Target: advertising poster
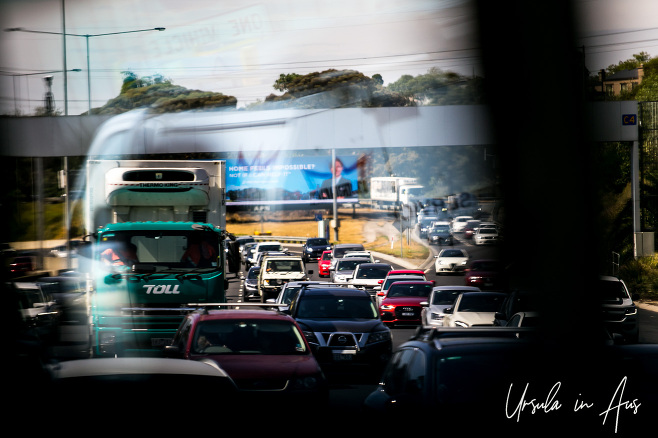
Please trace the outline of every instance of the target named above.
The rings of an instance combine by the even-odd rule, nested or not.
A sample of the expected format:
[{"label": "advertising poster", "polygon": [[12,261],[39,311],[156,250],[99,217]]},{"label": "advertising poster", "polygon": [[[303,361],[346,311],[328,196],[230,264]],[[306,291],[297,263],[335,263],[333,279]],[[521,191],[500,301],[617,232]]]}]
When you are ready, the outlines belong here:
[{"label": "advertising poster", "polygon": [[227,204],[233,205],[285,204],[300,203],[333,203],[332,170],[335,174],[337,200],[345,203],[358,202],[358,156],[336,156],[336,164],[332,165],[330,156],[282,157],[276,155],[266,158],[259,155],[250,158],[243,156],[226,160],[226,168]]}]

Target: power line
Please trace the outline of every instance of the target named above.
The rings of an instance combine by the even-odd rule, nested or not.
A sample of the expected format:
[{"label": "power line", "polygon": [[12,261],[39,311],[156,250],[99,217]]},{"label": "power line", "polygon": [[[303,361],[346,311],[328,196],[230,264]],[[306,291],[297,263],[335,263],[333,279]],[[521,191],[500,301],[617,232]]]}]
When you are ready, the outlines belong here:
[{"label": "power line", "polygon": [[658,30],[658,27],[654,27],[650,28],[638,29],[632,30],[620,31],[588,35],[579,37],[580,39],[589,38],[595,38],[605,36],[619,35],[623,34],[641,32],[654,30]]},{"label": "power line", "polygon": [[590,48],[607,47],[612,46],[616,46],[630,44],[641,43],[654,42],[658,42],[658,38],[652,38],[652,39],[623,42],[618,42],[601,44],[591,45],[587,45],[584,47]]}]

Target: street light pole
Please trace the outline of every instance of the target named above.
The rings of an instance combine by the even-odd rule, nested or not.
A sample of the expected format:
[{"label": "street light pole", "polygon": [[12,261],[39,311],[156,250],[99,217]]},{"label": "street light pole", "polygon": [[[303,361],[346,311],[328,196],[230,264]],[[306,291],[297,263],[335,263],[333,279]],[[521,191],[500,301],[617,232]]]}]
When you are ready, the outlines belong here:
[{"label": "street light pole", "polygon": [[[26,29],[18,27],[19,28],[11,28],[5,29],[5,31],[12,32],[23,32],[45,34],[68,36],[83,37],[86,39],[87,72],[88,92],[88,115],[91,115],[91,96],[90,73],[90,61],[89,38],[94,37],[106,36],[151,31],[164,31],[165,27],[160,27],[145,29],[104,33],[94,34],[79,34],[60,32],[39,31]],[[64,54],[64,62],[66,62],[66,54]]]},{"label": "street light pole", "polygon": [[66,48],[66,38],[65,34],[66,30],[65,13],[65,0],[61,0],[62,16],[62,41],[63,59],[64,81],[64,94],[65,112],[65,116],[68,116],[68,79],[66,71],[67,71]]}]

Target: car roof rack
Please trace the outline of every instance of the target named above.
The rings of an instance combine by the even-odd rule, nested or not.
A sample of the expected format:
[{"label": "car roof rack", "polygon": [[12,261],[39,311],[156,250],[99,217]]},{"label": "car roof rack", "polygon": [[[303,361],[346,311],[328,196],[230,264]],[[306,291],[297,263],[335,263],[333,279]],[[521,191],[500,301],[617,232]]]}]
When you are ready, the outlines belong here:
[{"label": "car roof rack", "polygon": [[246,302],[228,302],[224,303],[187,303],[188,309],[192,312],[198,312],[202,314],[208,314],[208,310],[220,310],[224,309],[227,310],[233,308],[247,308],[251,307],[258,308],[262,308],[262,310],[276,311],[278,312],[283,307],[288,307],[288,304],[267,303]]},{"label": "car roof rack", "polygon": [[469,327],[465,328],[457,327],[439,327],[419,326],[410,339],[413,340],[422,340],[429,341],[444,338],[471,337],[517,337],[521,333],[536,333],[538,329],[531,327],[499,327],[495,326],[487,327]]}]

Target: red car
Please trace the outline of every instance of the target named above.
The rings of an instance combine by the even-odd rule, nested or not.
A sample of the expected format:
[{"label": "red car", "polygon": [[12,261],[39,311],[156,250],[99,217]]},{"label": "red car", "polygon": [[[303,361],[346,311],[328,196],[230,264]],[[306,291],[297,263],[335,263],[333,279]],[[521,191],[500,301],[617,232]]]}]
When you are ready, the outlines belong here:
[{"label": "red car", "polygon": [[385,278],[379,282],[379,283],[383,285],[388,277],[391,276],[398,276],[402,275],[419,276],[426,277],[425,272],[422,270],[406,269],[393,269],[395,270],[390,270]]},{"label": "red car", "polygon": [[331,264],[331,255],[332,251],[323,251],[323,252],[318,261],[318,269],[320,277],[329,277],[330,273],[329,268]]},{"label": "red car", "polygon": [[26,273],[34,270],[35,266],[33,258],[29,256],[19,256],[14,258],[12,262],[9,265],[10,273],[15,275],[17,274]]},{"label": "red car", "polygon": [[498,290],[503,289],[502,280],[502,265],[500,261],[492,259],[480,259],[472,261],[465,271],[465,285],[477,287],[483,290]]},{"label": "red car", "polygon": [[291,403],[298,407],[307,406],[317,408],[328,402],[328,386],[324,375],[302,331],[296,321],[288,315],[269,310],[200,310],[187,315],[181,324],[171,344],[165,348],[165,356],[214,363],[227,373],[245,399],[251,402],[264,400],[272,402],[272,406],[245,405],[245,411],[265,409],[268,413],[276,409],[277,403],[282,402],[281,406]]},{"label": "red car", "polygon": [[464,229],[464,238],[468,239],[472,239],[475,229],[479,226],[480,222],[479,220],[468,220]]},{"label": "red car", "polygon": [[393,270],[389,271],[387,275],[416,275],[425,276],[425,272],[422,270],[402,269],[395,269],[397,270]]},{"label": "red car", "polygon": [[423,307],[422,303],[427,301],[431,293],[434,286],[434,281],[399,281],[392,284],[389,289],[379,308],[381,320],[390,327],[397,325],[418,325],[422,324],[421,316]]}]

